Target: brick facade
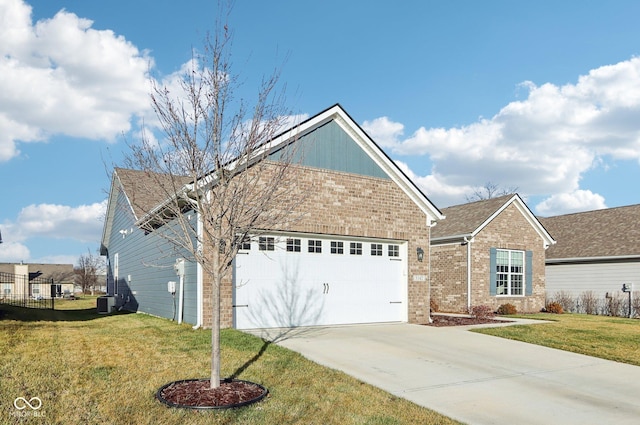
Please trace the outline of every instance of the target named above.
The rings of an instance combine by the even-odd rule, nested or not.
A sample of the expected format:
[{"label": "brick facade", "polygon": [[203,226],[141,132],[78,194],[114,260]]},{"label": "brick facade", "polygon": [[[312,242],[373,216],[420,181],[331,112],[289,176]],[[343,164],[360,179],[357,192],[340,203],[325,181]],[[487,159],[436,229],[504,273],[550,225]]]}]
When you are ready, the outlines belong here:
[{"label": "brick facade", "polygon": [[437,310],[441,312],[462,312],[466,310],[467,302],[467,247],[459,243],[452,243],[432,247],[431,252],[431,297],[437,305]]},{"label": "brick facade", "polygon": [[[518,312],[538,312],[544,307],[545,297],[545,256],[544,241],[515,205],[511,204],[478,233],[471,245],[471,306],[487,305],[495,310],[502,304],[510,303],[517,307]],[[459,243],[432,246],[432,295],[438,304],[440,311],[467,313],[467,246]],[[521,250],[533,252],[533,291],[531,296],[491,296],[489,292],[490,280],[490,248]]]},{"label": "brick facade", "polygon": [[[301,218],[281,229],[272,229],[317,234],[392,239],[407,242],[408,254],[408,275],[406,279],[408,299],[408,322],[422,324],[427,323],[429,318],[429,289],[428,280],[414,279],[416,275],[429,276],[429,228],[427,224],[427,217],[402,190],[398,185],[391,180],[301,166],[295,166],[296,179],[295,192],[301,194],[307,194],[295,210]],[[233,284],[230,276],[226,276],[221,289],[221,319],[222,327],[231,327],[233,322],[233,309],[232,304]],[[211,279],[205,275],[204,280],[204,302],[203,309],[205,326],[211,327]],[[418,247],[424,248],[425,254],[423,262],[418,262],[416,252]]]}]

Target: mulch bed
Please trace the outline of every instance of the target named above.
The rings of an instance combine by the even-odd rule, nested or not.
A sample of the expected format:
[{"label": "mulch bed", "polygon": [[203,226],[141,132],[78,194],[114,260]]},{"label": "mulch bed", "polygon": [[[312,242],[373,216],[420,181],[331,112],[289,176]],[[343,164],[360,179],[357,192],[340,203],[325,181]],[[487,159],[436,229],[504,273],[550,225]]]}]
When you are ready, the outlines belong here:
[{"label": "mulch bed", "polygon": [[503,320],[499,320],[487,317],[462,317],[458,316],[438,315],[433,315],[432,318],[433,322],[427,325],[437,327],[454,326],[460,326],[473,325],[495,323],[503,323],[507,321]]},{"label": "mulch bed", "polygon": [[190,380],[174,382],[163,388],[158,392],[158,398],[170,406],[175,407],[200,408],[210,408],[214,409],[218,408],[237,407],[243,406],[260,400],[265,396],[267,392],[265,388],[257,384],[251,382],[239,380],[228,380],[222,381],[219,388],[214,389],[210,389],[210,380]]}]

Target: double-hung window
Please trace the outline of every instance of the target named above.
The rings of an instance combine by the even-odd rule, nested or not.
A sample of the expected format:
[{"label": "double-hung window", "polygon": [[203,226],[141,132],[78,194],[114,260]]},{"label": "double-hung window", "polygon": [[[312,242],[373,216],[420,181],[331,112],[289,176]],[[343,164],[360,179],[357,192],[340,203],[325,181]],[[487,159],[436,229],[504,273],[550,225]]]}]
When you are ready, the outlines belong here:
[{"label": "double-hung window", "polygon": [[511,296],[519,296],[524,295],[524,277],[525,255],[524,251],[506,250],[498,249],[496,252],[495,270],[496,274],[496,295]]}]

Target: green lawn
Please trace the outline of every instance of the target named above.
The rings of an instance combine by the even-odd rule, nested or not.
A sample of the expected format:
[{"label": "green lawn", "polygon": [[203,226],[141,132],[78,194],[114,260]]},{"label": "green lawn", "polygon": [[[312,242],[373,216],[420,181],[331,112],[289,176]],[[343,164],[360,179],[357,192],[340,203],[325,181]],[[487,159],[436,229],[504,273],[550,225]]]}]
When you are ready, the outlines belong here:
[{"label": "green lawn", "polygon": [[[145,315],[120,313],[106,316],[95,314],[95,298],[87,297],[76,301],[67,300],[56,302],[56,311],[30,310],[0,305],[0,423],[37,424],[302,424],[455,424],[453,420],[367,385],[342,373],[322,367],[291,351],[235,330],[224,330],[222,334],[223,375],[260,383],[269,389],[270,395],[259,404],[235,410],[202,412],[168,408],[156,401],[154,395],[158,388],[171,381],[209,376],[210,332]],[[19,417],[12,402],[18,397],[39,397],[43,403],[37,417],[25,409],[30,416]]]},{"label": "green lawn", "polygon": [[534,319],[550,320],[554,323],[530,325],[522,325],[497,328],[485,328],[474,330],[476,332],[512,339],[611,360],[640,366],[640,320],[615,317],[580,314],[540,314],[523,316]]}]

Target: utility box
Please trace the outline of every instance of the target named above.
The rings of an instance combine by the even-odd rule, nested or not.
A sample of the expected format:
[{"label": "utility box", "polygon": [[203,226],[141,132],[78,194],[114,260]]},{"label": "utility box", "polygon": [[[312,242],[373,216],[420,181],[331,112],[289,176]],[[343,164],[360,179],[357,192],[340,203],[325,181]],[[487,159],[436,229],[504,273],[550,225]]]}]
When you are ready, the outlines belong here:
[{"label": "utility box", "polygon": [[103,296],[97,298],[97,313],[102,314],[108,314],[112,312],[115,306],[115,298],[111,296]]}]

